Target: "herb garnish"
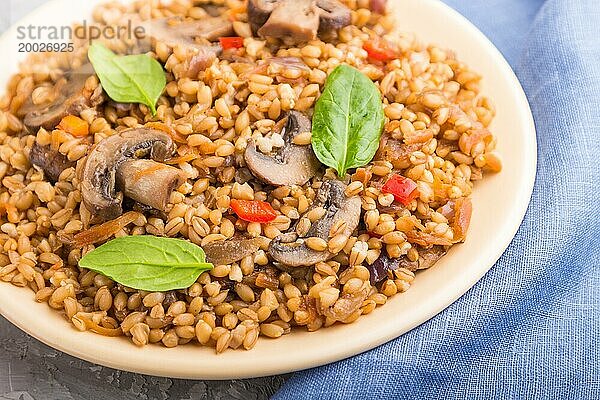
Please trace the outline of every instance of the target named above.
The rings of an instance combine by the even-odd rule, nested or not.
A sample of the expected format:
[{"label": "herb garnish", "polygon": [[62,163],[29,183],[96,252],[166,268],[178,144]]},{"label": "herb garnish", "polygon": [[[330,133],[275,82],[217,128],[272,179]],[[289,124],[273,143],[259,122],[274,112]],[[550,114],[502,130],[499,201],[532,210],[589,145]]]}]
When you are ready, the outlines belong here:
[{"label": "herb garnish", "polygon": [[165,73],[160,63],[146,54],[119,56],[100,43],[93,43],[88,50],[88,56],[101,83],[104,90],[113,101],[124,103],[140,103],[149,107],[154,116],[156,112],[156,104],[166,85]]},{"label": "herb garnish", "polygon": [[84,256],[79,262],[79,266],[102,274],[125,286],[136,289],[150,291],[164,291],[187,288],[193,284],[202,272],[211,270],[214,266],[206,261],[205,254],[202,248],[194,244],[184,240],[146,235],[128,236],[113,239]]},{"label": "herb garnish", "polygon": [[372,159],[377,151],[384,123],[383,105],[380,92],[374,83],[367,77],[356,69],[346,65],[340,65],[329,75],[323,92],[316,104],[312,124],[312,144],[315,154],[322,163],[337,170],[339,176],[344,177],[347,170],[368,164]]}]

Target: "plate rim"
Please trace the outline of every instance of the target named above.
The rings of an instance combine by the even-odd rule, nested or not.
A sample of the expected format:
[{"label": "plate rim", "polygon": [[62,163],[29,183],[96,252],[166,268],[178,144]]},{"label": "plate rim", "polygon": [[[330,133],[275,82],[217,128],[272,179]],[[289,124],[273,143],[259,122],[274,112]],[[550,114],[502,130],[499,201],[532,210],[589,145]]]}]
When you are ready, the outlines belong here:
[{"label": "plate rim", "polygon": [[[63,342],[60,330],[72,328],[65,324],[65,328],[55,329],[45,327],[44,335],[37,331],[34,317],[25,318],[34,323],[23,323],[24,317],[19,315],[18,308],[10,306],[11,291],[24,289],[0,282],[0,314],[21,330],[45,344],[70,355],[93,363],[120,370],[157,376],[175,378],[217,380],[250,378],[282,374],[323,365],[344,359],[365,352],[402,335],[422,324],[441,312],[461,297],[487,273],[506,250],[517,232],[525,216],[533,192],[537,167],[537,145],[535,124],[527,97],[516,75],[502,54],[488,38],[464,16],[440,0],[419,0],[423,6],[437,8],[457,21],[490,51],[490,55],[512,82],[517,100],[525,106],[523,125],[526,134],[524,141],[528,158],[525,182],[518,195],[518,209],[513,212],[517,216],[495,251],[484,260],[486,266],[478,270],[451,292],[438,293],[433,302],[434,306],[426,307],[420,318],[415,318],[409,326],[380,336],[376,339],[371,339],[366,344],[358,341],[344,350],[338,345],[333,353],[291,363],[285,366],[262,366],[260,370],[247,371],[233,368],[227,373],[216,371],[196,371],[184,372],[179,368],[171,368],[165,365],[145,364],[134,366],[123,357],[113,359],[111,354],[93,353],[83,348],[79,342],[76,346]],[[63,0],[51,0],[19,19],[0,36],[0,44],[11,40],[10,36],[18,25],[44,14]],[[144,351],[131,345],[131,352]],[[95,338],[94,334],[75,332],[79,335],[88,335]],[[142,360],[146,357],[135,357]],[[50,313],[54,311],[46,307]]]}]

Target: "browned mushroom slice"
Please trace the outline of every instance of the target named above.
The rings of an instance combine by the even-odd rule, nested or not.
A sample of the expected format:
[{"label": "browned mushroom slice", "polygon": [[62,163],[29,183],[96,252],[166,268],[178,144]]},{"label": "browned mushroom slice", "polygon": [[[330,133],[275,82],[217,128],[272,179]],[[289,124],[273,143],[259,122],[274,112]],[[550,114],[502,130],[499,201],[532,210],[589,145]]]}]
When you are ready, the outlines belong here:
[{"label": "browned mushroom slice", "polygon": [[397,139],[393,139],[390,135],[386,133],[381,138],[379,147],[374,159],[379,160],[390,161],[395,169],[405,169],[411,166],[410,160],[410,156],[412,153],[421,149],[422,144],[406,144]]},{"label": "browned mushroom slice", "polygon": [[[207,41],[215,40],[219,37],[233,34],[232,23],[222,17],[209,17],[198,21],[189,21],[181,22],[175,19],[169,18],[165,18],[148,21],[142,24],[148,32],[149,37],[159,42],[161,42],[171,47],[181,46],[191,53],[188,58],[184,63],[187,64],[182,72],[177,69],[173,71],[177,78],[187,77],[197,79],[199,73],[211,65],[217,57],[222,51],[221,45],[216,44],[212,44]],[[196,42],[195,38],[205,38],[204,43]]]},{"label": "browned mushroom slice", "polygon": [[405,254],[399,258],[390,258],[386,252],[381,252],[380,256],[370,265],[366,265],[370,272],[370,282],[374,285],[388,278],[388,273],[399,268],[404,268],[413,272],[422,269],[427,269],[434,265],[442,256],[446,254],[446,248],[442,246],[434,246],[428,249],[420,247],[416,247],[419,256],[417,260],[411,261]]},{"label": "browned mushroom slice", "polygon": [[344,191],[346,187],[344,183],[337,181],[325,181],[317,193],[316,198],[310,210],[319,207],[325,208],[325,215],[313,223],[305,236],[301,237],[293,232],[282,235],[272,240],[269,247],[269,254],[273,260],[285,265],[294,267],[314,265],[318,262],[325,261],[336,256],[327,250],[323,251],[317,251],[309,248],[304,239],[310,237],[317,237],[327,241],[329,237],[329,233],[333,225],[342,220],[347,223],[342,234],[349,237],[359,224],[361,209],[361,201],[358,196],[346,197]]},{"label": "browned mushroom slice", "polygon": [[369,282],[364,282],[360,289],[358,291],[351,293],[342,293],[339,298],[334,304],[333,306],[321,309],[322,314],[327,317],[337,321],[344,322],[348,320],[352,315],[354,313],[359,310],[363,303],[370,293],[371,287]]},{"label": "browned mushroom slice", "polygon": [[248,19],[251,27],[254,33],[257,33],[260,28],[264,25],[273,11],[279,0],[249,0],[248,2],[247,9]]},{"label": "browned mushroom slice", "polygon": [[148,36],[169,46],[173,47],[177,45],[198,45],[194,38],[202,38],[212,42],[218,40],[220,37],[233,35],[233,25],[231,21],[224,16],[209,17],[199,20],[185,21],[181,21],[175,18],[163,18],[151,20],[142,24],[147,31]]},{"label": "browned mushroom slice", "polygon": [[398,267],[407,269],[413,271],[430,268],[432,266],[443,256],[447,253],[446,249],[442,246],[434,246],[428,249],[418,247],[417,250],[419,257],[416,261],[410,261],[406,255],[398,259]]},{"label": "browned mushroom slice", "polygon": [[[183,60],[187,65],[185,71],[185,77],[193,79],[197,79],[200,73],[208,68],[214,61],[221,50],[219,46],[204,46],[198,48],[196,53],[189,60]],[[179,77],[177,73],[175,77]]]},{"label": "browned mushroom slice", "polygon": [[351,14],[350,9],[337,0],[248,0],[248,19],[253,32],[265,37],[275,37],[291,43],[300,43],[313,39],[317,33],[326,33],[351,24]]},{"label": "browned mushroom slice", "polygon": [[154,161],[163,161],[169,158],[174,152],[174,143],[168,135],[161,131],[145,128],[138,128],[125,131],[100,141],[89,154],[82,172],[82,198],[85,205],[92,214],[104,219],[112,219],[123,213],[121,204],[123,197],[122,188],[117,189],[117,173],[123,163],[129,160],[150,156]]},{"label": "browned mushroom slice", "polygon": [[256,177],[270,184],[278,186],[289,185],[302,185],[312,178],[317,172],[321,165],[313,151],[311,145],[296,145],[292,143],[294,137],[300,133],[311,131],[311,123],[308,117],[296,111],[290,111],[287,122],[282,133],[285,144],[283,148],[274,156],[265,155],[257,150],[253,141],[249,143],[244,155],[247,166]]},{"label": "browned mushroom slice", "polygon": [[73,70],[66,75],[65,80],[56,87],[59,91],[55,99],[51,103],[37,106],[30,104],[23,110],[26,114],[24,117],[24,122],[26,126],[33,129],[43,127],[50,130],[55,128],[63,117],[69,114],[78,114],[85,108],[92,106],[91,100],[92,92],[86,90],[85,85],[86,80],[94,73],[93,67],[88,63],[77,69]]},{"label": "browned mushroom slice", "polygon": [[217,17],[212,17],[204,18],[194,23],[190,23],[189,28],[189,33],[205,39],[212,42],[217,40],[221,37],[231,36],[234,35],[233,24],[226,16],[219,16]]},{"label": "browned mushroom slice", "polygon": [[69,161],[67,157],[56,150],[51,149],[50,146],[40,146],[37,142],[33,144],[29,156],[30,163],[43,170],[46,178],[53,182],[57,182],[61,173],[67,168],[74,167],[76,163],[72,161]]},{"label": "browned mushroom slice", "polygon": [[203,246],[208,261],[216,265],[224,265],[231,264],[240,260],[249,255],[256,253],[264,244],[264,240],[261,238],[249,238],[235,237],[233,238],[221,241],[213,242]]},{"label": "browned mushroom slice", "polygon": [[278,236],[272,240],[269,249],[270,256],[277,262],[290,267],[298,267],[315,265],[319,262],[326,261],[335,256],[328,251],[317,251],[309,248],[303,239],[293,232]]},{"label": "browned mushroom slice", "polygon": [[351,23],[351,13],[349,8],[342,4],[337,0],[317,0],[317,5],[320,10],[320,19],[319,32],[326,32],[336,30],[348,25]]},{"label": "browned mushroom slice", "polygon": [[269,18],[258,31],[258,34],[263,37],[271,37],[280,38],[293,43],[300,43],[315,39],[319,28],[319,10],[316,5],[316,0],[281,0],[273,10]]},{"label": "browned mushroom slice", "polygon": [[145,205],[149,206],[157,210],[164,210],[170,198],[172,192],[184,183],[186,178],[181,170],[171,166],[151,160],[143,159],[125,160],[117,170],[117,186],[121,188],[125,196]]},{"label": "browned mushroom slice", "polygon": [[223,3],[218,1],[214,2],[214,1],[199,0],[195,0],[194,5],[201,8],[205,11],[207,15],[213,17],[217,17],[223,15],[227,11],[227,7]]}]

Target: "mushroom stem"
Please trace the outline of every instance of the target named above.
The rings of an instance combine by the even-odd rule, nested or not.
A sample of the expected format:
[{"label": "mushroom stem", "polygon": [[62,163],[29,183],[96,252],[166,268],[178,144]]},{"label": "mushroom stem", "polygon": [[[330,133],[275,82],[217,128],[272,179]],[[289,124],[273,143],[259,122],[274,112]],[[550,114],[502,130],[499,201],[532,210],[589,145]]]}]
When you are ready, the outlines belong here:
[{"label": "mushroom stem", "polygon": [[[82,200],[92,214],[106,220],[114,219],[122,213],[122,205],[123,193],[119,190],[125,190],[125,185],[121,184],[117,185],[117,175],[123,164],[129,161],[149,157],[156,161],[164,161],[173,155],[175,146],[170,137],[162,131],[146,128],[138,128],[125,131],[102,140],[95,146],[88,156],[82,172]],[[172,188],[160,188],[170,195]],[[141,168],[138,164],[130,164],[129,169],[135,169],[136,165]],[[143,195],[142,197],[147,198],[152,196]],[[124,181],[123,173],[120,180]],[[158,191],[153,194],[157,195]]]},{"label": "mushroom stem", "polygon": [[121,189],[125,196],[163,212],[169,200],[172,192],[182,184],[186,178],[181,170],[168,165],[145,159],[125,160],[117,171],[117,184]]}]

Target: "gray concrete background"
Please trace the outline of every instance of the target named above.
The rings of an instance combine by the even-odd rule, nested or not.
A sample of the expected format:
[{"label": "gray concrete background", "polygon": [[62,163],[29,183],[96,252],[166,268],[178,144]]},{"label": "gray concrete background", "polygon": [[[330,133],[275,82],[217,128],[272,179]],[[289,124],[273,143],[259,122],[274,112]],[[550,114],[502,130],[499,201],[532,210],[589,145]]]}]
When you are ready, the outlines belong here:
[{"label": "gray concrete background", "polygon": [[[51,348],[24,333],[0,316],[0,400],[109,400],[160,399],[187,400],[206,399],[213,400],[238,399],[249,400],[269,398],[285,380],[283,376],[244,380],[220,381],[194,381],[152,377],[120,371],[95,365],[75,358]],[[48,0],[2,0],[3,9],[0,13],[0,32],[4,32],[7,28],[29,12]]]}]

